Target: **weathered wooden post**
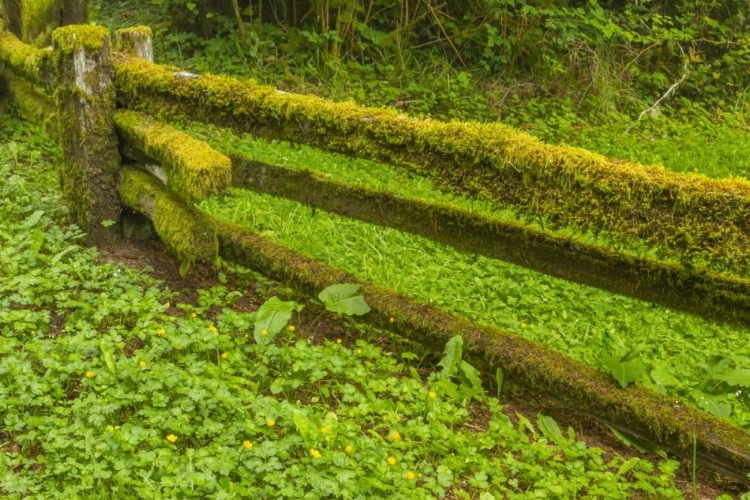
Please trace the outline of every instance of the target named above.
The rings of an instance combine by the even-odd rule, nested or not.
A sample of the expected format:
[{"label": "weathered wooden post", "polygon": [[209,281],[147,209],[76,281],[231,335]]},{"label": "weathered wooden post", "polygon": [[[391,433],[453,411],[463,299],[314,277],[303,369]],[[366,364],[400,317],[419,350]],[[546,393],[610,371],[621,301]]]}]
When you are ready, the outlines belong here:
[{"label": "weathered wooden post", "polygon": [[62,190],[69,207],[71,220],[87,232],[89,245],[110,241],[115,235],[115,228],[108,229],[109,221],[118,222],[121,206],[118,190],[121,175],[120,168],[121,164],[113,118],[116,105],[116,92],[113,84],[114,70],[110,52],[110,41],[108,32],[104,27],[75,25],[57,29],[53,34],[53,46],[57,62],[57,84],[55,95],[60,123],[60,142],[63,152],[63,163],[61,171]]},{"label": "weathered wooden post", "polygon": [[48,45],[52,31],[60,25],[61,14],[63,7],[63,0],[3,0],[3,4],[7,18],[9,30],[25,43],[39,47]]},{"label": "weathered wooden post", "polygon": [[[81,24],[86,23],[88,18],[88,0],[62,0],[62,26]],[[31,0],[35,2],[39,0]]]},{"label": "weathered wooden post", "polygon": [[145,59],[150,62],[154,62],[153,43],[153,36],[151,28],[143,26],[126,28],[115,31],[114,37],[114,50]]}]

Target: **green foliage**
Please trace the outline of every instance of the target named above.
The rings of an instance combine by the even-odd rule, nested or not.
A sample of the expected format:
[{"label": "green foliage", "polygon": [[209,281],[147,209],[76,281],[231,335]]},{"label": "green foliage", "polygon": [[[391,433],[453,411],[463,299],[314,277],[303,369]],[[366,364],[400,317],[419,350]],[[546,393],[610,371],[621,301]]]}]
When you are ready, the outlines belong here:
[{"label": "green foliage", "polygon": [[[64,223],[65,212],[56,186],[55,151],[33,149],[37,134],[12,143],[6,140],[8,127],[25,127],[6,118],[0,125],[0,177],[9,181],[0,183],[0,304],[0,405],[3,423],[0,450],[0,493],[10,500],[32,497],[55,499],[86,498],[327,498],[331,497],[409,499],[455,497],[520,499],[532,492],[538,497],[619,498],[682,498],[673,481],[679,463],[625,459],[571,440],[556,444],[527,434],[524,427],[513,425],[497,401],[481,394],[471,403],[434,389],[440,378],[437,372],[415,380],[408,367],[388,352],[363,339],[347,346],[328,341],[311,345],[303,332],[281,332],[265,346],[247,340],[247,331],[260,316],[230,307],[240,294],[222,286],[202,291],[195,303],[175,305],[186,314],[171,315],[174,296],[146,273],[120,265],[102,263],[97,251],[80,246],[81,231]],[[476,407],[489,419],[475,421]]]},{"label": "green foliage", "polygon": [[355,315],[360,316],[370,312],[370,308],[362,295],[357,293],[362,286],[355,284],[338,284],[332,285],[321,291],[318,297],[323,303],[327,310],[351,316]]},{"label": "green foliage", "polygon": [[283,301],[276,297],[272,297],[261,306],[256,313],[255,319],[254,334],[255,339],[258,344],[264,345],[272,342],[276,335],[286,327],[294,312],[300,312],[303,306],[292,301]]},{"label": "green foliage", "polygon": [[617,355],[613,356],[605,350],[601,355],[601,366],[615,378],[622,388],[626,387],[630,384],[636,382],[641,381],[645,375],[646,367],[642,361],[636,357],[640,351],[644,350],[644,346],[640,345],[624,355]]}]

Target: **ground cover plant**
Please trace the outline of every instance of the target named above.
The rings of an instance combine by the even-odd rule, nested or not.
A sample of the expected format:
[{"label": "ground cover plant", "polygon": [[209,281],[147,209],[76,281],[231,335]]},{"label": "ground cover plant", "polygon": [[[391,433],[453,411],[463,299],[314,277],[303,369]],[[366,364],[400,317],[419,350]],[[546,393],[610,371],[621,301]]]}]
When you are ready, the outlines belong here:
[{"label": "ground cover plant", "polygon": [[[485,395],[476,371],[461,361],[461,338],[451,340],[441,362],[431,373],[417,372],[409,362],[414,356],[404,352],[398,358],[366,340],[357,340],[355,326],[345,327],[343,338],[311,341],[298,320],[303,304],[273,294],[257,311],[231,307],[243,294],[221,286],[200,292],[194,304],[171,303],[176,297],[145,272],[99,260],[97,250],[82,248],[80,231],[67,224],[57,182],[59,153],[34,129],[4,116],[0,131],[0,269],[4,278],[0,283],[0,486],[4,498],[330,498],[433,498],[445,495],[461,498],[681,498],[673,479],[678,463],[611,456],[580,441],[573,430],[561,430],[554,421],[542,415],[509,419],[496,399]],[[367,314],[366,299],[347,285],[320,291],[319,306],[339,314]]]},{"label": "ground cover plant", "polygon": [[243,225],[281,244],[333,266],[479,322],[500,327],[529,338],[593,366],[615,374],[624,369],[631,373],[617,377],[623,386],[636,380],[717,415],[728,418],[745,429],[750,425],[750,408],[747,397],[750,356],[745,329],[712,323],[690,315],[672,311],[647,303],[547,276],[510,264],[480,256],[464,254],[420,237],[334,215],[287,200],[232,188],[228,195],[203,202],[201,208],[221,219]]}]

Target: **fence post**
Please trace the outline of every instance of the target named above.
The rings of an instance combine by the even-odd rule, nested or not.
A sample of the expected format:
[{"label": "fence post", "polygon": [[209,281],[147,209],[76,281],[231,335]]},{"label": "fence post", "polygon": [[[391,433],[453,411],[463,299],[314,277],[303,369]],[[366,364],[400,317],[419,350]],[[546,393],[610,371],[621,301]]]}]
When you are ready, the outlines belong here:
[{"label": "fence post", "polygon": [[88,18],[88,0],[62,0],[62,26],[81,24],[86,23]]},{"label": "fence post", "polygon": [[150,62],[154,62],[153,44],[153,36],[152,31],[149,27],[139,26],[140,27],[125,28],[116,31],[114,35],[114,50],[145,59]]},{"label": "fence post", "polygon": [[103,27],[75,25],[57,29],[53,34],[53,46],[57,61],[57,86],[55,94],[60,124],[60,141],[63,152],[63,163],[61,171],[62,190],[70,210],[71,221],[79,225],[88,235],[88,244],[104,243],[116,237],[116,229],[107,221],[118,222],[121,206],[118,189],[121,175],[121,163],[113,117],[116,105],[116,93],[113,82],[114,70],[110,52],[109,32]]}]

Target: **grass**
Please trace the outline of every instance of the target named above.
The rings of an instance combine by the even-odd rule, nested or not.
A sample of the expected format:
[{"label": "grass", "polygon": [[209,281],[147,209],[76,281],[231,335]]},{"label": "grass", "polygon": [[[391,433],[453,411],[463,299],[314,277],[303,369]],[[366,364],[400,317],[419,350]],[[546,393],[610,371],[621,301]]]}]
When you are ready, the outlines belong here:
[{"label": "grass", "polygon": [[[173,304],[174,296],[146,273],[117,264],[101,264],[96,250],[81,247],[82,232],[65,223],[66,212],[57,187],[59,153],[34,129],[4,116],[0,129],[0,244],[0,379],[0,494],[5,498],[91,499],[234,498],[437,498],[446,495],[462,499],[563,497],[590,498],[682,498],[673,478],[679,464],[608,455],[578,439],[572,429],[563,433],[551,419],[540,414],[533,423],[520,414],[513,424],[497,401],[478,389],[476,376],[459,379],[457,340],[447,350],[453,354],[440,371],[417,373],[409,362],[416,356],[404,351],[398,357],[360,338],[355,327],[343,327],[343,341],[310,342],[299,316],[290,314],[277,326],[280,331],[273,342],[255,343],[252,330],[264,315],[231,306],[243,296],[222,286],[201,291],[195,304]],[[268,296],[278,287],[265,283]],[[166,314],[171,305],[179,314]]]},{"label": "grass", "polygon": [[497,326],[522,335],[595,367],[601,367],[604,352],[622,356],[635,348],[649,375],[642,382],[719,415],[731,418],[737,425],[747,428],[750,424],[750,406],[743,390],[716,380],[727,371],[750,368],[750,349],[746,341],[748,330],[714,324],[693,316],[536,273],[517,266],[475,255],[468,255],[419,237],[314,210],[294,202],[233,188],[228,195],[205,201],[200,207],[221,219],[243,225],[285,246],[366,279],[428,302],[481,323]]}]

